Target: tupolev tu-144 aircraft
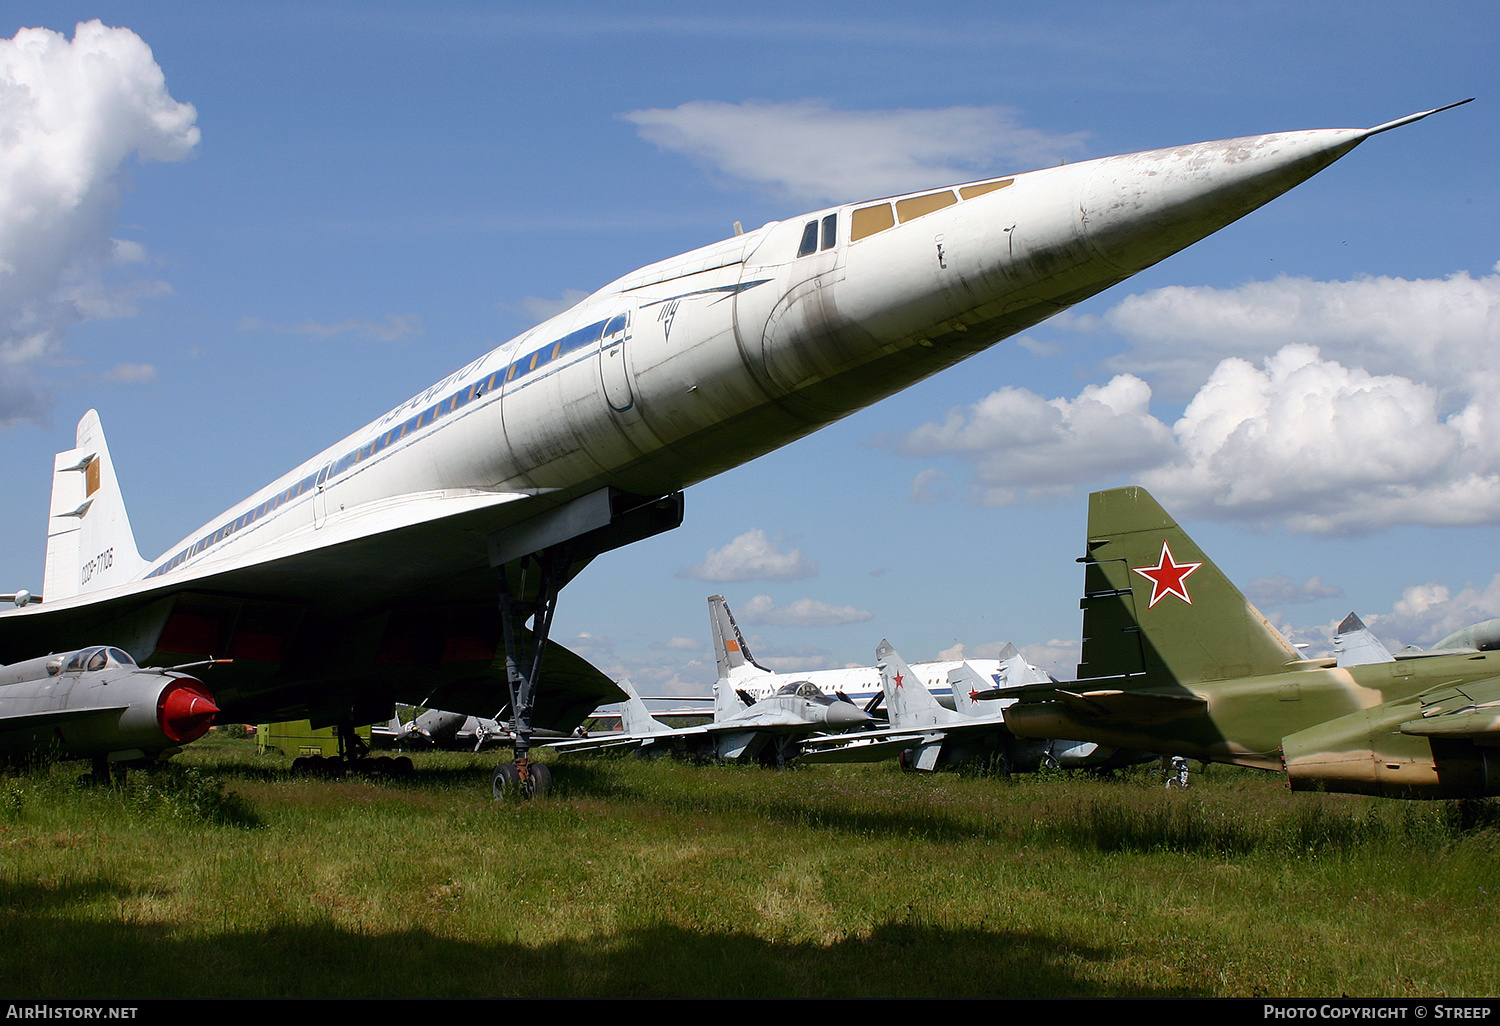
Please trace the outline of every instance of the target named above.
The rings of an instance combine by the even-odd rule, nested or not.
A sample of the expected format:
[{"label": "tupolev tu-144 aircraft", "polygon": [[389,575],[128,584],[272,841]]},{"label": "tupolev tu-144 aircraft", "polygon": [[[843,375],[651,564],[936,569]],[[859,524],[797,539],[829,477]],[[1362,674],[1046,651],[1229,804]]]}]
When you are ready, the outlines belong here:
[{"label": "tupolev tu-144 aircraft", "polygon": [[1320,171],[1371,136],[1427,117],[1434,109],[1371,128],[1297,131],[1177,146],[832,207],[781,221],[634,271],[461,369],[291,470],[150,560],[139,555],[97,414],[82,417],[74,448],[56,456],[42,601],[0,613],[0,662],[91,645],[118,647],[145,665],[220,656],[232,659],[214,678],[214,698],[225,720],[301,718],[345,728],[386,719],[397,700],[492,716],[506,691],[517,736],[514,761],[496,767],[495,789],[535,789],[528,758],[533,725],[570,730],[597,704],[622,698],[612,682],[547,637],[559,592],[593,557],[680,524],[685,487],[753,459],[920,381],[1125,279],[1229,224]]}]

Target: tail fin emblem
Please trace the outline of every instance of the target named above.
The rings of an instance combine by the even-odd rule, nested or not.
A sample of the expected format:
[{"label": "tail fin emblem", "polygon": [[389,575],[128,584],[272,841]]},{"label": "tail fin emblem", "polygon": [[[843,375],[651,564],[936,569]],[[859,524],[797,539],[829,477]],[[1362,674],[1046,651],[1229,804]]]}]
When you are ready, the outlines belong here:
[{"label": "tail fin emblem", "polygon": [[1166,594],[1174,594],[1188,604],[1193,603],[1185,584],[1186,578],[1204,564],[1200,562],[1176,563],[1171,553],[1168,543],[1164,540],[1158,565],[1154,567],[1142,568],[1132,568],[1134,572],[1150,580],[1153,586],[1152,594],[1147,607],[1152,609]]}]

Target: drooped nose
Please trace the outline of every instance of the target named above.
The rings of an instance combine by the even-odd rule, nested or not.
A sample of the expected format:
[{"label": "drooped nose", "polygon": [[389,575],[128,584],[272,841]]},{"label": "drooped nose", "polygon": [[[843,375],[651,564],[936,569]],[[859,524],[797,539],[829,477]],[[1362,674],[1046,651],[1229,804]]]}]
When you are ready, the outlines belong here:
[{"label": "drooped nose", "polygon": [[1370,133],[1368,129],[1329,129],[1272,134],[1200,143],[1101,159],[1083,184],[1080,206],[1085,236],[1094,252],[1120,271],[1131,275],[1215,232],[1303,182],[1353,149]]}]

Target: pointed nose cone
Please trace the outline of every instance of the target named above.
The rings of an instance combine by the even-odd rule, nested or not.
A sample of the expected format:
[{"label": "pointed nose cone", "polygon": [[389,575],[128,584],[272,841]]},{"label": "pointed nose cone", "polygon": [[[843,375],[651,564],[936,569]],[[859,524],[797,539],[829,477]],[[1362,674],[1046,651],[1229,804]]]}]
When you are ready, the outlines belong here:
[{"label": "pointed nose cone", "polygon": [[191,678],[178,678],[165,688],[158,701],[158,723],[163,733],[172,741],[184,743],[195,740],[207,732],[219,710],[207,688],[200,682]]},{"label": "pointed nose cone", "polygon": [[1131,275],[1196,242],[1286,192],[1346,154],[1370,134],[1369,129],[1328,129],[1274,134],[1207,142],[1098,160],[1081,196],[1085,234],[1094,252],[1120,271]]},{"label": "pointed nose cone", "polygon": [[859,726],[873,722],[873,717],[863,710],[847,702],[839,701],[828,707],[827,711],[826,722],[828,726],[841,728]]}]

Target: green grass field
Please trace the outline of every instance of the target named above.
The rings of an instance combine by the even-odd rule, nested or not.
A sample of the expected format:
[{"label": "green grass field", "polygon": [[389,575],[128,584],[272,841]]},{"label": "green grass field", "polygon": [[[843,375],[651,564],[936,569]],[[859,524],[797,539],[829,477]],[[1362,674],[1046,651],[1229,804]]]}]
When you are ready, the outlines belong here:
[{"label": "green grass field", "polygon": [[165,775],[134,774],[126,790],[78,786],[79,763],[0,778],[0,994],[6,997],[681,996],[1487,996],[1500,992],[1500,939],[1494,930],[1500,887],[1500,820],[1487,805],[1466,829],[1455,805],[1288,793],[1277,775],[1214,766],[1183,793],[1142,772],[1112,782],[1080,777],[918,776],[885,765],[773,771],[622,759],[561,762],[554,795],[538,802],[494,803],[488,790],[495,755],[417,755],[417,776],[402,782],[294,779],[282,758],[257,756],[252,742],[209,739],[192,746]]}]

